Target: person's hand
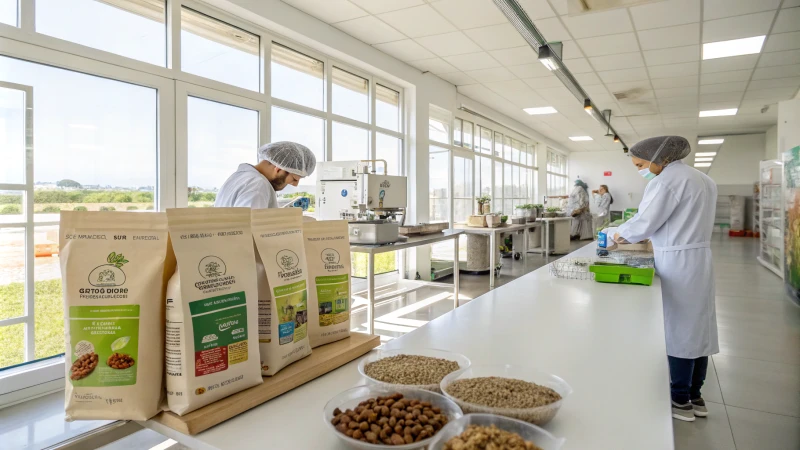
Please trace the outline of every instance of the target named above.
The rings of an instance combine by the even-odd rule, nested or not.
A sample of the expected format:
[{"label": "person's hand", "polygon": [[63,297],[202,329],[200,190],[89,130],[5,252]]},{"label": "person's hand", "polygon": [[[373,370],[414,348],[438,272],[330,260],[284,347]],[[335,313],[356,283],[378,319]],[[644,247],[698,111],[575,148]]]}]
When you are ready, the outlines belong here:
[{"label": "person's hand", "polygon": [[592,193],[595,194],[599,193],[599,190],[592,190]]},{"label": "person's hand", "polygon": [[625,239],[618,234],[620,233],[615,233],[614,237],[613,235],[613,240],[618,243],[621,244],[629,244],[629,242]]}]

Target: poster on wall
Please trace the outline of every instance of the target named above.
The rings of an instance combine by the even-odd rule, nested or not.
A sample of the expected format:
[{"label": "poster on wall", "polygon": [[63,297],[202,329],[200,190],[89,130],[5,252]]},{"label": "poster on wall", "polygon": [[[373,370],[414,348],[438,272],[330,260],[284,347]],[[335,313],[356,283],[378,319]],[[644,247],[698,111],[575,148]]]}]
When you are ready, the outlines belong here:
[{"label": "poster on wall", "polygon": [[784,194],[785,204],[785,209],[784,276],[787,291],[796,303],[800,303],[800,146],[796,146],[784,154],[784,182],[785,190]]}]

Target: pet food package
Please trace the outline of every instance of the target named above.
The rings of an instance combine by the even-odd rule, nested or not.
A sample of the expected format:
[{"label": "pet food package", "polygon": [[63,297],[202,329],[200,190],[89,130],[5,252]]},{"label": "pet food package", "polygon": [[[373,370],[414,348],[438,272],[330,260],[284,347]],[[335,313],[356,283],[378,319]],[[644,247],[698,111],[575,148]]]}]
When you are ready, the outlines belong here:
[{"label": "pet food package", "polygon": [[259,344],[261,359],[261,375],[271,376],[290,364],[311,354],[311,349],[308,338],[308,299],[307,268],[303,240],[303,228],[302,211],[298,208],[286,208],[284,209],[255,209],[251,211],[253,234],[257,250],[257,261],[259,328]]},{"label": "pet food package", "polygon": [[166,214],[153,212],[89,212],[63,211],[60,220],[60,258],[64,306],[66,352],[65,420],[146,420],[159,412],[163,392],[164,350],[164,316],[163,301],[167,279],[174,269],[174,259],[169,251]]},{"label": "pet food package", "polygon": [[351,263],[350,257],[348,223],[342,220],[303,222],[303,234],[308,271],[309,325],[309,340],[312,348],[349,337],[350,331],[351,281],[350,277]]},{"label": "pet food package", "polygon": [[168,226],[172,245],[177,261],[177,269],[168,284],[166,299],[166,382],[168,408],[174,413],[182,415],[262,382],[259,369],[258,336],[258,311],[254,253],[248,208],[167,209]]}]

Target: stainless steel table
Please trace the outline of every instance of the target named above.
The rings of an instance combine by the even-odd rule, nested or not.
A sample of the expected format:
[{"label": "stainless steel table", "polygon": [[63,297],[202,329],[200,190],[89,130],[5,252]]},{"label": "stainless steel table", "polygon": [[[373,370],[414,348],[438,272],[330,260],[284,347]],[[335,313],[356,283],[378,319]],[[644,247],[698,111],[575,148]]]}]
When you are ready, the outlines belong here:
[{"label": "stainless steel table", "polygon": [[523,235],[523,247],[525,251],[521,252],[523,258],[527,258],[528,240],[528,229],[537,226],[534,221],[533,223],[517,224],[509,224],[493,228],[483,227],[472,227],[462,224],[456,224],[454,229],[460,230],[467,234],[472,234],[485,235],[489,236],[490,260],[489,283],[490,290],[495,287],[495,271],[497,247],[496,242],[498,234],[503,233],[519,231],[524,231]]}]

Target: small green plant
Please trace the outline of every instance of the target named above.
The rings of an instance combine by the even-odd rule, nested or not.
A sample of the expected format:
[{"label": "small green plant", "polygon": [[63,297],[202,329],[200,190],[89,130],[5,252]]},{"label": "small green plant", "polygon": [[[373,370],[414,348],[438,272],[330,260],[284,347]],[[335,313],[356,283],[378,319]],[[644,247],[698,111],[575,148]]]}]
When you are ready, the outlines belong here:
[{"label": "small green plant", "polygon": [[547,207],[546,210],[547,212],[552,213],[556,213],[561,212],[561,209],[557,207]]},{"label": "small green plant", "polygon": [[516,208],[518,209],[529,210],[533,209],[534,205],[532,204],[524,204],[520,205],[517,205]]},{"label": "small green plant", "polygon": [[511,252],[511,248],[510,247],[505,245],[501,245],[499,248],[500,252],[503,253],[507,253]]},{"label": "small green plant", "polygon": [[73,211],[88,211],[88,208],[85,206],[80,205],[73,208]]},{"label": "small green plant", "polygon": [[59,206],[51,205],[45,207],[39,212],[42,213],[59,213],[61,209]]},{"label": "small green plant", "polygon": [[542,209],[543,209],[543,205],[541,204],[532,204],[533,208]]},{"label": "small green plant", "polygon": [[506,223],[508,219],[508,215],[501,215],[501,219],[500,217],[501,223]]},{"label": "small green plant", "polygon": [[20,205],[12,204],[7,204],[0,209],[0,215],[15,215],[20,214],[22,213],[22,209]]},{"label": "small green plant", "polygon": [[101,211],[116,211],[116,208],[112,206],[102,206],[98,209]]},{"label": "small green plant", "polygon": [[129,206],[125,209],[128,211],[134,211],[140,209],[136,206]]},{"label": "small green plant", "polygon": [[485,195],[477,197],[476,196],[476,200],[479,205],[482,205],[491,201],[491,196],[489,195]]}]

